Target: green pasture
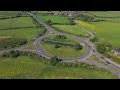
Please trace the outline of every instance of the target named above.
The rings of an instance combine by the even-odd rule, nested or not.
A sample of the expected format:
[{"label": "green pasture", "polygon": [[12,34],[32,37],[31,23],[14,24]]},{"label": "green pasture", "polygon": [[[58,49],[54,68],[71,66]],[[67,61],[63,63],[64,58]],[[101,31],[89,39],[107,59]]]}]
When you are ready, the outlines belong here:
[{"label": "green pasture", "polygon": [[69,21],[68,18],[60,16],[50,15],[38,15],[39,19],[45,22],[49,20],[52,20],[50,21],[54,24],[69,24],[70,23],[70,19]]},{"label": "green pasture", "polygon": [[20,11],[0,11],[0,18],[4,18],[17,16],[19,12],[20,14]]},{"label": "green pasture", "polygon": [[12,38],[12,37],[17,38],[21,38],[29,40],[27,41],[31,40],[37,36],[38,36],[38,34],[42,33],[44,29],[41,28],[37,29],[36,29],[34,24],[32,23],[32,19],[28,17],[21,17],[19,18],[14,18],[10,19],[0,20],[0,36],[3,37],[8,37],[8,36]]},{"label": "green pasture", "polygon": [[71,34],[76,35],[82,35],[80,34],[87,36],[88,36],[88,33],[87,33],[83,30],[77,25],[53,25],[53,27],[54,27],[60,31]]},{"label": "green pasture", "polygon": [[77,23],[82,25],[83,26],[87,29],[94,33],[96,33],[96,36],[102,39],[104,39],[108,41],[112,44],[114,48],[116,48],[120,47],[120,23],[117,23],[113,22],[115,23],[111,22],[95,22],[89,23],[81,21],[77,20],[79,21],[76,21]]}]

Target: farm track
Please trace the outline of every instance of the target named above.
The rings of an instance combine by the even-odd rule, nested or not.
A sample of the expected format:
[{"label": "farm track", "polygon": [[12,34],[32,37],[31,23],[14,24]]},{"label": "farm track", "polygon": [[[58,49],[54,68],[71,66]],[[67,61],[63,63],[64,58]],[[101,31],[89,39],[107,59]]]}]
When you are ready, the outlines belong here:
[{"label": "farm track", "polygon": [[[72,35],[59,32],[58,32],[45,23],[43,22],[39,19],[33,14],[28,12],[26,12],[27,14],[31,16],[31,17],[37,21],[37,23],[41,24],[45,27],[48,32],[47,34],[39,37],[32,43],[36,46],[37,50],[26,50],[22,48],[13,49],[16,50],[28,52],[35,53],[47,58],[50,59],[52,55],[49,54],[45,51],[40,43],[40,41],[47,37],[52,36],[50,35],[54,35],[50,33],[53,32],[55,32],[56,35],[64,35],[72,37],[79,40],[85,44],[88,48],[88,52],[87,52],[82,56],[78,58],[72,58],[68,59],[60,58],[64,61],[62,62],[83,62],[91,65],[95,65],[99,67],[103,68],[111,72],[116,75],[120,78],[120,73],[119,69],[120,71],[120,66],[113,62],[108,59],[104,58],[105,59],[102,59],[100,54],[95,50],[94,45],[89,42],[89,39],[94,37],[94,36],[90,31],[86,29],[82,26],[78,24],[78,26],[79,26],[88,33],[90,34],[90,37],[86,40],[84,40],[77,36]],[[105,62],[106,64],[107,61],[111,63],[107,66],[103,64],[99,63],[95,61],[93,61],[85,60],[89,57],[93,55],[96,55],[97,58],[103,62]],[[8,52],[9,50],[8,51],[6,50],[2,51],[0,51],[0,55],[1,54],[5,52]]]}]

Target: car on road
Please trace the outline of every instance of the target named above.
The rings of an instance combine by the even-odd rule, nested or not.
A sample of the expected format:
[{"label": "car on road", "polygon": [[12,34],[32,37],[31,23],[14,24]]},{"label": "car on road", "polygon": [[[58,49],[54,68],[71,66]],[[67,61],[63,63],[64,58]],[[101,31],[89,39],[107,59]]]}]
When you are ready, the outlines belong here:
[{"label": "car on road", "polygon": [[106,61],[106,63],[110,64],[110,62]]},{"label": "car on road", "polygon": [[103,59],[104,59],[104,57],[100,57]]},{"label": "car on road", "polygon": [[92,51],[95,52],[95,50]]}]

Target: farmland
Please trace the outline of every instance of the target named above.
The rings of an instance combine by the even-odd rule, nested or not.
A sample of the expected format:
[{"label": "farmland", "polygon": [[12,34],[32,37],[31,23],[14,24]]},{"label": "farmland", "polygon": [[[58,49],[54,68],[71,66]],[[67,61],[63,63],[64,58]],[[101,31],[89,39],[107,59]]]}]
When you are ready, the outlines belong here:
[{"label": "farmland", "polygon": [[20,12],[21,11],[0,11],[0,18],[5,18],[17,16]]},{"label": "farmland", "polygon": [[120,12],[114,11],[115,12],[109,11],[104,11],[106,12],[100,11],[90,11],[90,13],[98,17],[109,18],[116,18],[120,17]]},{"label": "farmland", "polygon": [[27,56],[20,56],[22,57],[12,58],[0,58],[0,78],[5,79],[19,79],[17,78],[22,79],[87,79],[94,78],[92,79],[100,78],[98,79],[102,78],[106,79],[117,78],[117,77],[110,73],[109,72],[100,70],[101,71],[85,68],[75,67],[71,68],[67,67],[63,67],[51,66],[50,64],[46,64],[42,62],[41,62],[38,60],[33,59]]},{"label": "farmland", "polygon": [[54,24],[69,24],[70,22],[71,21],[66,18],[68,17],[64,17],[52,15],[38,15],[38,16],[42,21],[47,22],[48,20],[52,20],[50,21]]},{"label": "farmland", "polygon": [[119,40],[120,42],[120,34],[119,36],[120,32],[120,28],[119,30],[120,26],[120,24],[118,23],[113,22],[115,23],[112,22],[97,22],[87,23],[82,21],[78,21],[76,22],[80,24],[92,32],[95,32],[97,34],[95,35],[102,39],[104,39],[108,41],[112,44],[114,48],[119,48],[120,44]]},{"label": "farmland", "polygon": [[34,24],[32,23],[32,19],[28,17],[22,17],[18,18],[14,18],[10,19],[0,20],[0,36],[2,36],[6,37],[4,36],[8,37],[9,36],[10,38],[10,35],[12,39],[12,37],[16,38],[20,38],[27,39],[29,42],[31,40],[43,31],[43,29],[36,29]]}]

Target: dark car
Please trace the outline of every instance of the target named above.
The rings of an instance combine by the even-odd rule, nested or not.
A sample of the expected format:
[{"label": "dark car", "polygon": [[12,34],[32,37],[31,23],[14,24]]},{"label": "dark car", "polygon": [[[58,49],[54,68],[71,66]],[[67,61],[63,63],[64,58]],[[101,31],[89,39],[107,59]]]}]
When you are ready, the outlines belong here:
[{"label": "dark car", "polygon": [[104,57],[100,57],[103,59],[104,59]]},{"label": "dark car", "polygon": [[89,47],[91,47],[90,45]]},{"label": "dark car", "polygon": [[106,61],[106,63],[110,64],[110,62]]},{"label": "dark car", "polygon": [[92,51],[95,52],[95,50]]}]

